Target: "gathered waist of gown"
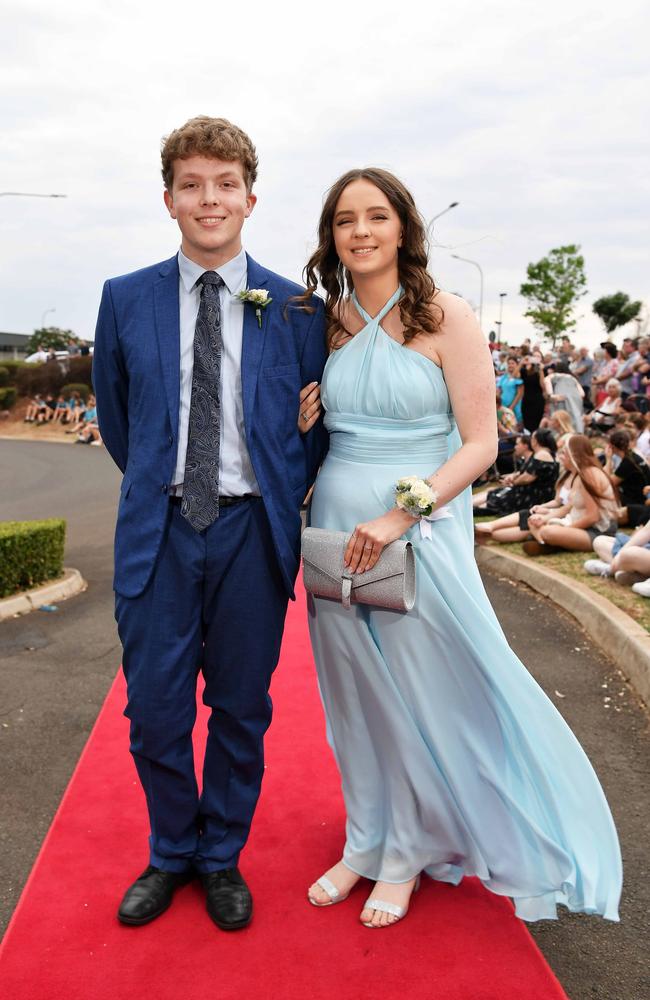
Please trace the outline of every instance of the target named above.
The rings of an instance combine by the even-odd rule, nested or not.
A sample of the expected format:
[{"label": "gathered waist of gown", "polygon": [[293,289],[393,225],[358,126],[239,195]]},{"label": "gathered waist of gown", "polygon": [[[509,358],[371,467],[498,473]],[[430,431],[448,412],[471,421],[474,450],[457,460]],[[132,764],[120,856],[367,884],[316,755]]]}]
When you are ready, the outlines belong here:
[{"label": "gathered waist of gown", "polygon": [[327,412],[325,418],[325,423],[330,435],[329,455],[349,461],[373,464],[403,464],[408,459],[424,461],[446,457],[448,447],[447,436],[456,427],[452,414],[436,414],[414,419],[379,417],[338,412]]}]

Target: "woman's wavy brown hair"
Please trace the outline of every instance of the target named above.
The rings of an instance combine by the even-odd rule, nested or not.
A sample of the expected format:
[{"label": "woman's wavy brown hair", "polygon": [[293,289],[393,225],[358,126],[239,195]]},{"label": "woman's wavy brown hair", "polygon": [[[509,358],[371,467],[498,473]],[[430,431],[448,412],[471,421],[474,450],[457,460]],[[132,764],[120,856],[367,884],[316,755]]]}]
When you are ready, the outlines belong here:
[{"label": "woman's wavy brown hair", "polygon": [[399,217],[402,227],[402,246],[398,248],[398,276],[404,291],[398,303],[406,343],[420,332],[437,333],[444,316],[442,308],[433,302],[437,291],[432,276],[427,272],[428,246],[426,226],[415,205],[413,197],[399,179],[389,172],[380,168],[369,167],[350,170],[338,179],[328,191],[320,217],[318,229],[318,245],[304,269],[303,276],[307,289],[302,299],[306,306],[320,282],[326,293],[326,311],[328,319],[327,339],[330,350],[338,348],[350,333],[342,322],[341,309],[344,296],[352,292],[354,286],[350,271],[341,264],[336,251],[333,232],[333,222],[337,204],[345,188],[354,181],[367,180],[382,191]]},{"label": "woman's wavy brown hair", "polygon": [[[585,489],[596,501],[601,500],[612,499],[614,495],[614,489],[613,484],[608,474],[603,468],[594,453],[591,441],[584,435],[575,433],[571,435],[564,444],[564,449],[568,455],[574,472],[578,475]],[[606,484],[603,490],[598,490],[594,484],[595,474],[590,475],[588,470],[596,470],[604,477]]]}]

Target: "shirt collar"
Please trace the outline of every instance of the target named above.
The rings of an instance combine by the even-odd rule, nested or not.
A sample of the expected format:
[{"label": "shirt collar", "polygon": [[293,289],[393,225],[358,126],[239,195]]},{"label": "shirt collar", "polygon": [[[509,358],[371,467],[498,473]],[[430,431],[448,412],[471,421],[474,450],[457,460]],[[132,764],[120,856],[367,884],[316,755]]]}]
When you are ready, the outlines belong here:
[{"label": "shirt collar", "polygon": [[[230,294],[235,294],[244,288],[247,280],[247,258],[243,248],[237,255],[224,264],[214,269],[223,280]],[[181,280],[185,289],[189,293],[194,287],[197,281],[206,269],[190,259],[179,248],[178,255],[178,263]]]}]

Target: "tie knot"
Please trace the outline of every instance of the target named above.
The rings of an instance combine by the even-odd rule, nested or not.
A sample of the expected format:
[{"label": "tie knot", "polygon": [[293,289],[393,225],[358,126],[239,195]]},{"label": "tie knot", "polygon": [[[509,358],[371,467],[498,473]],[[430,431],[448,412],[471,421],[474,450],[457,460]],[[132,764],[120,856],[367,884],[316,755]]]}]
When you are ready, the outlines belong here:
[{"label": "tie knot", "polygon": [[210,286],[218,288],[223,287],[225,283],[222,277],[215,271],[205,271],[199,278],[197,283],[201,284],[204,286]]}]

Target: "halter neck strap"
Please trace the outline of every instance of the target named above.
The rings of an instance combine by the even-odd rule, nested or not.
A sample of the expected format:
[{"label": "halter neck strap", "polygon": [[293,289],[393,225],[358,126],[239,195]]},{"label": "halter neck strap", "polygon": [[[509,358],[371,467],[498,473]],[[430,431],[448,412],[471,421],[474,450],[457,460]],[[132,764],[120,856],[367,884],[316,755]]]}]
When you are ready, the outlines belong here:
[{"label": "halter neck strap", "polygon": [[378,325],[382,320],[399,300],[404,292],[403,288],[400,283],[397,289],[388,301],[382,308],[376,316],[372,317],[362,307],[359,302],[355,290],[352,294],[352,300],[356,308],[367,324],[373,323]]}]

